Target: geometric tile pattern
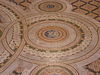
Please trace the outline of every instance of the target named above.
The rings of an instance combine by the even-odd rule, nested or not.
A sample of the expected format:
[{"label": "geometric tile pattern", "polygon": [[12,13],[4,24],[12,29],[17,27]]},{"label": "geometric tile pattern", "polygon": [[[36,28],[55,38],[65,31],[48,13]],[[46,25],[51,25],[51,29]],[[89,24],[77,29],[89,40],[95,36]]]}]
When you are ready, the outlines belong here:
[{"label": "geometric tile pattern", "polygon": [[100,12],[100,7],[99,0],[0,0],[0,75],[100,75]]},{"label": "geometric tile pattern", "polygon": [[22,6],[24,10],[28,8],[26,7],[33,1],[31,0],[8,0],[16,4],[17,5],[18,5]]},{"label": "geometric tile pattern", "polygon": [[91,75],[93,72],[93,75],[99,75],[100,73],[100,59],[97,60],[91,63],[86,66],[86,70],[87,68],[89,72],[88,71],[88,75]]},{"label": "geometric tile pattern", "polygon": [[[90,17],[95,19],[100,22],[100,1],[98,0],[68,0],[71,4],[73,6],[73,10],[72,11],[83,14],[84,15],[86,15]],[[16,4],[17,5],[21,5],[19,6],[23,7],[24,10],[28,8],[29,4],[33,1],[31,0],[20,0],[22,1],[16,0],[8,0]]]},{"label": "geometric tile pattern", "polygon": [[70,0],[71,3],[73,7],[74,7],[72,11],[86,15],[95,19],[100,22],[100,1],[98,0]]}]

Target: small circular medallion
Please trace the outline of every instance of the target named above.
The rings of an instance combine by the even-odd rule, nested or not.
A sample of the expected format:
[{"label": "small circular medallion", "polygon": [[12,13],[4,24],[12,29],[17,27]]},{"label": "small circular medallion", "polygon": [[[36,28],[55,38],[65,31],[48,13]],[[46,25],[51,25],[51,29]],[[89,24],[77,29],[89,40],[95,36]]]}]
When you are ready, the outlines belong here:
[{"label": "small circular medallion", "polygon": [[52,13],[65,12],[71,12],[72,10],[72,6],[68,1],[62,0],[37,0],[33,2],[32,5],[31,7],[30,5],[30,9],[34,12],[35,10],[35,12],[48,13]]},{"label": "small circular medallion", "polygon": [[63,5],[61,3],[53,1],[46,1],[48,2],[43,2],[38,5],[38,8],[43,11],[48,12],[57,12],[63,9]]},{"label": "small circular medallion", "polygon": [[34,70],[33,71],[31,75],[78,75],[78,74],[75,69],[72,68],[74,67],[72,67],[68,65],[69,66],[65,65],[46,65],[39,67]]},{"label": "small circular medallion", "polygon": [[[54,65],[50,65],[52,66],[47,66],[40,69],[36,74],[37,75],[45,75],[43,74],[50,75],[70,75],[69,71],[70,73],[71,71],[66,68],[62,66]],[[73,75],[73,73],[70,74]]]}]

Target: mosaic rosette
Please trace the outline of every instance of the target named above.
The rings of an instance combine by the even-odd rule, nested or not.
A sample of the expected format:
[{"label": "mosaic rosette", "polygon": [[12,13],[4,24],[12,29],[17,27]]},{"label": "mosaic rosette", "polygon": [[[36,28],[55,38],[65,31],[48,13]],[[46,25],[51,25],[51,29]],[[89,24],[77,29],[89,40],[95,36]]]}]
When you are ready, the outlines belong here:
[{"label": "mosaic rosette", "polygon": [[32,72],[31,75],[46,75],[44,74],[49,75],[78,75],[77,71],[72,67],[68,65],[60,65],[62,64],[58,65],[57,64],[55,65],[46,65],[35,68]]},{"label": "mosaic rosette", "polygon": [[[77,14],[71,13],[67,13],[66,15],[64,14],[45,14],[32,17],[28,18],[25,20],[27,25],[25,25],[24,37],[27,43],[23,50],[25,50],[22,52],[22,56],[27,56],[25,55],[31,54],[27,58],[35,59],[35,57],[39,58],[39,61],[48,61],[48,57],[50,61],[66,61],[78,58],[79,57],[84,55],[89,52],[96,46],[98,38],[97,32],[95,28],[96,28],[96,25],[94,25],[87,20],[82,20],[85,18],[82,16],[78,16]],[[93,46],[90,48],[91,44]],[[81,52],[85,52],[83,53],[81,55]],[[78,57],[74,57],[74,55],[76,56]],[[78,18],[77,20],[75,19]],[[93,36],[94,35],[96,36]],[[31,57],[32,55],[32,58]],[[43,60],[40,60],[41,59]]]},{"label": "mosaic rosette", "polygon": [[50,13],[59,12],[63,12],[68,11],[68,12],[72,10],[72,5],[71,7],[70,3],[66,2],[68,1],[62,0],[64,1],[60,0],[54,0],[56,1],[52,0],[41,0],[43,1],[37,0],[39,1],[35,1],[31,4],[33,5],[29,7],[36,11],[46,13]]}]

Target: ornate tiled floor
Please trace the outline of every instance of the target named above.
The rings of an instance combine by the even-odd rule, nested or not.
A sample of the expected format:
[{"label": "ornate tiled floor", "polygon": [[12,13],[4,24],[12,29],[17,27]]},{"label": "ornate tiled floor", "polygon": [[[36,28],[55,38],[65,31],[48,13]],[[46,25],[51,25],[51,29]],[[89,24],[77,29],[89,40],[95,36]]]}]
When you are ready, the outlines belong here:
[{"label": "ornate tiled floor", "polygon": [[0,75],[100,75],[100,0],[0,0]]}]

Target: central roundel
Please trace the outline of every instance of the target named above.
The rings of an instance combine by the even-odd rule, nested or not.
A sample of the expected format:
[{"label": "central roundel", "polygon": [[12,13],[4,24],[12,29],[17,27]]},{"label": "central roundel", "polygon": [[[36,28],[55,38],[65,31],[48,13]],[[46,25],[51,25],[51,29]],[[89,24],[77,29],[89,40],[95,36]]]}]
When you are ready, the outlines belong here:
[{"label": "central roundel", "polygon": [[49,42],[53,42],[62,40],[66,37],[67,33],[66,32],[63,28],[55,26],[46,26],[48,27],[41,28],[39,32],[39,38],[40,38],[45,41]]},{"label": "central roundel", "polygon": [[[70,43],[74,42],[76,38],[77,39],[81,37],[79,33],[81,32],[76,32],[76,27],[72,27],[72,24],[68,23],[66,23],[58,21],[53,21],[49,20],[47,21],[38,22],[33,25],[29,27],[28,37],[30,41],[31,42],[27,42],[29,43],[34,47],[41,49],[44,49],[46,51],[51,51],[49,50],[56,51],[56,50],[59,51],[66,48],[70,46]],[[77,33],[79,37],[78,38],[76,37],[77,35]]]},{"label": "central roundel", "polygon": [[[39,57],[40,59],[38,60],[43,61],[49,62],[47,61],[52,61],[52,62],[56,60],[57,61],[64,61],[74,59],[84,55],[90,51],[94,48],[97,42],[98,41],[94,39],[96,38],[98,39],[97,33],[94,27],[90,22],[86,21],[84,21],[84,17],[82,16],[78,16],[77,14],[73,13],[69,13],[65,14],[45,14],[32,17],[28,17],[30,18],[26,20],[27,25],[25,25],[24,30],[24,36],[25,40],[27,43],[24,50],[27,50],[27,53],[33,56],[36,56],[31,59],[35,59],[35,57]],[[83,50],[84,52],[84,54],[80,54]],[[68,57],[72,57],[67,59],[67,55]],[[95,34],[97,36],[92,36]],[[74,56],[78,55],[76,56],[78,57],[74,57]],[[92,48],[91,46],[92,44]],[[80,19],[81,18],[83,19]]]},{"label": "central roundel", "polygon": [[43,34],[47,37],[50,38],[56,38],[60,36],[58,35],[60,35],[58,31],[54,30],[53,31],[52,29],[47,31]]}]

